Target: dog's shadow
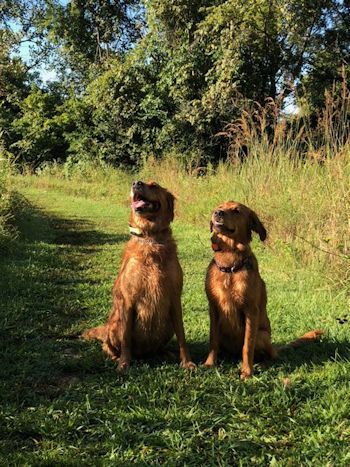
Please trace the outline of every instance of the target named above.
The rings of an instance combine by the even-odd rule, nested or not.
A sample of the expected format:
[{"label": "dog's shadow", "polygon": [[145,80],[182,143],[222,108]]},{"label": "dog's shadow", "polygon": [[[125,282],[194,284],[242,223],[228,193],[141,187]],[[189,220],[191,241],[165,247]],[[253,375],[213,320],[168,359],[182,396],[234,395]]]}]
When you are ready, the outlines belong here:
[{"label": "dog's shadow", "polygon": [[[338,341],[324,336],[321,341],[317,341],[298,348],[293,348],[281,350],[276,359],[262,362],[261,371],[269,368],[273,368],[287,372],[292,372],[301,367],[312,367],[315,365],[323,365],[328,362],[350,359],[350,342],[346,340]],[[155,368],[163,364],[180,364],[179,349],[175,339],[173,339],[168,346],[168,351],[159,354],[142,357],[132,360],[140,364],[145,363],[151,368]],[[208,354],[208,342],[202,341],[187,342],[193,362],[199,367],[203,365]],[[221,349],[218,355],[218,364],[220,368],[237,367],[241,361],[241,355],[233,355]]]},{"label": "dog's shadow", "polygon": [[350,356],[350,344],[348,340],[336,340],[325,336],[319,341],[294,349],[293,348],[281,350],[278,354],[277,359],[269,364],[279,368],[284,369],[291,372],[302,366],[306,366],[323,365],[327,362],[335,362],[341,360],[349,360]]}]

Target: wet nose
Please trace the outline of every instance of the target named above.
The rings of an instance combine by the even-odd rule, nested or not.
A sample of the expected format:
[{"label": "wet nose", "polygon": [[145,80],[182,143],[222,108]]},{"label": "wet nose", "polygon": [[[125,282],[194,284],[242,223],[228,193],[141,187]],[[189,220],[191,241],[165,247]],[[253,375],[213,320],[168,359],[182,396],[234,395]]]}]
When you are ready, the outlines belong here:
[{"label": "wet nose", "polygon": [[132,184],[133,188],[140,188],[143,184],[143,182],[141,181],[134,181]]},{"label": "wet nose", "polygon": [[223,217],[224,215],[224,211],[222,210],[216,210],[214,213],[216,217]]}]

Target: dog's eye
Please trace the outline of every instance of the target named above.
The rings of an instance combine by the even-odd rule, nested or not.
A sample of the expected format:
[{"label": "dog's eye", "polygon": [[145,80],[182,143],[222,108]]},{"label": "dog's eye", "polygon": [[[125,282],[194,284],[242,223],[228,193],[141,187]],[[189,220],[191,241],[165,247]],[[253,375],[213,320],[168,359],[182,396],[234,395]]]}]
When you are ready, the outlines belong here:
[{"label": "dog's eye", "polygon": [[231,211],[235,214],[238,214],[240,212],[238,208],[236,208]]}]

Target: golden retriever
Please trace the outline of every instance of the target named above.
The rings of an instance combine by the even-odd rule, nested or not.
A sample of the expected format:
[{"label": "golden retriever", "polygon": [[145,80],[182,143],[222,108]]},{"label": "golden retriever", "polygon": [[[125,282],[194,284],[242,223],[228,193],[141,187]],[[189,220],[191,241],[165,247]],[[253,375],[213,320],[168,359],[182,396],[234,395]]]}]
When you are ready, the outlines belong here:
[{"label": "golden retriever", "polygon": [[230,201],[226,201],[215,208],[211,218],[210,227],[213,232],[212,245],[214,252],[214,257],[207,270],[205,289],[209,302],[210,324],[210,337],[209,354],[204,366],[214,366],[217,360],[217,353],[221,347],[233,354],[242,354],[242,369],[240,378],[244,379],[252,376],[254,358],[258,361],[277,358],[277,350],[282,348],[295,347],[314,340],[324,333],[318,330],[309,332],[294,342],[278,348],[274,347],[271,342],[271,328],[266,309],[267,299],[265,284],[259,273],[257,260],[250,248],[251,231],[257,232],[261,240],[265,240],[267,234],[265,229],[255,212],[242,204]]},{"label": "golden retriever", "polygon": [[113,298],[113,306],[105,325],[84,332],[83,337],[89,339],[100,339],[103,343],[103,348],[113,360],[118,360],[118,371],[126,370],[130,366],[131,356],[142,356],[165,351],[166,346],[175,333],[178,342],[182,367],[191,369],[195,367],[191,360],[185,338],[182,316],[181,297],[183,278],[182,270],[178,260],[176,245],[169,226],[174,216],[174,195],[153,181],[149,182],[135,181],[132,185],[130,194],[131,212],[129,225],[131,237],[124,249],[120,271],[115,281],[112,294]]}]

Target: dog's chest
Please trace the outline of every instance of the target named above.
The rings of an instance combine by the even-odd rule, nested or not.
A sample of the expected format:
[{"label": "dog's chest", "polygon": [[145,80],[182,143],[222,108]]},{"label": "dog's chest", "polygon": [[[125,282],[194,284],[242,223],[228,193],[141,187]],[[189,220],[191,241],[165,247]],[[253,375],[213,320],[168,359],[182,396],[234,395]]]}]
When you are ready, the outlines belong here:
[{"label": "dog's chest", "polygon": [[238,331],[244,326],[243,313],[243,308],[245,301],[245,288],[241,281],[235,279],[236,274],[227,274],[224,277],[217,281],[213,288],[214,295],[217,308],[219,311],[219,318],[220,326],[224,332],[229,329]]},{"label": "dog's chest", "polygon": [[154,264],[142,265],[138,270],[138,289],[135,300],[135,304],[136,318],[139,323],[148,328],[157,329],[165,325],[169,314],[173,293],[179,293],[171,275],[165,266]]},{"label": "dog's chest", "polygon": [[235,314],[243,307],[246,302],[247,288],[246,282],[244,276],[245,272],[235,273],[236,274],[226,273],[215,274],[210,281],[209,293],[214,300],[215,304],[219,311],[231,319],[234,319]]},{"label": "dog's chest", "polygon": [[166,275],[163,269],[155,265],[145,267],[144,265],[140,271],[140,276],[139,280],[140,288],[137,302],[146,303],[149,308],[152,308],[158,304],[164,294],[166,283]]}]

